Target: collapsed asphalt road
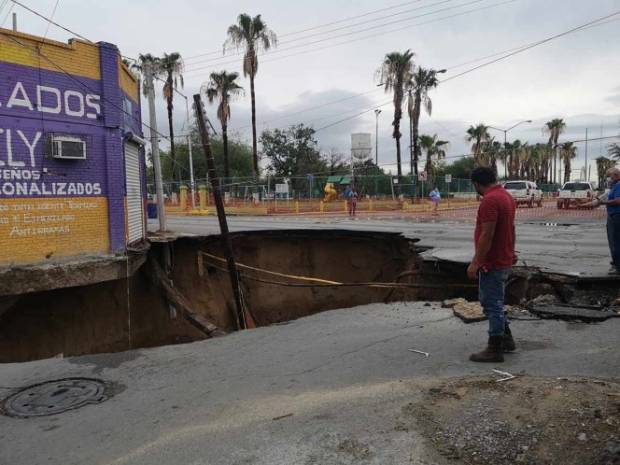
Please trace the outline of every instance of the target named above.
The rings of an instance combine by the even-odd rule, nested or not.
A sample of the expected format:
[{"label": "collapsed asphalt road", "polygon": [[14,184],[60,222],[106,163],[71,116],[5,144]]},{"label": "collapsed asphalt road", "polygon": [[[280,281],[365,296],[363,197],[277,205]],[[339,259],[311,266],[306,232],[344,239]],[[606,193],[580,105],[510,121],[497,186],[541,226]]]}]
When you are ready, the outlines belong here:
[{"label": "collapsed asphalt road", "polygon": [[[326,312],[281,325],[248,331],[209,341],[113,354],[49,360],[0,366],[0,394],[9,395],[15,388],[47,380],[78,376],[102,379],[119,387],[109,400],[53,416],[25,419],[0,417],[0,464],[159,464],[163,465],[204,464],[421,464],[466,463],[446,458],[425,436],[422,426],[414,420],[403,428],[403,412],[450,378],[474,377],[495,381],[494,367],[520,376],[619,378],[620,356],[617,345],[620,323],[619,317],[598,325],[555,321],[515,321],[513,327],[520,349],[499,367],[473,364],[467,360],[469,353],[480,348],[485,339],[486,322],[466,325],[438,305],[419,302],[368,306]],[[430,353],[428,357],[408,348]]]},{"label": "collapsed asphalt road", "polygon": [[[554,223],[517,223],[517,247],[521,260],[520,265],[533,267],[552,272],[589,277],[594,276],[599,277],[608,276],[609,267],[609,252],[604,224],[598,220],[594,222],[568,225],[558,225]],[[281,229],[347,229],[361,231],[390,232],[399,232],[410,238],[419,238],[421,246],[433,247],[431,254],[438,259],[461,262],[467,262],[473,255],[473,223],[444,219],[428,222],[416,222],[405,219],[368,218],[352,220],[340,217],[311,218],[307,217],[244,217],[228,217],[230,231],[276,230]],[[219,233],[217,217],[168,217],[168,228],[179,234],[215,234]],[[151,221],[148,228],[153,232],[157,227],[157,223]]]}]

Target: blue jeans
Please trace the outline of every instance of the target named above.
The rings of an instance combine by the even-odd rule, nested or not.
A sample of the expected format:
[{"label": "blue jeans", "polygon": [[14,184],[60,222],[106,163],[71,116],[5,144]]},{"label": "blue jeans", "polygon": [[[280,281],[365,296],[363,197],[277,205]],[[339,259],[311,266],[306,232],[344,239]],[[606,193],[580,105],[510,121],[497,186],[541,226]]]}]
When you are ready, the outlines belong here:
[{"label": "blue jeans", "polygon": [[615,214],[613,215],[609,215],[607,221],[607,233],[609,246],[612,260],[615,267],[620,272],[620,214]]},{"label": "blue jeans", "polygon": [[512,269],[508,268],[506,269],[497,269],[487,272],[480,271],[479,276],[479,299],[485,315],[489,321],[489,336],[503,336],[506,328],[509,324],[508,319],[504,312],[504,304],[506,281]]}]

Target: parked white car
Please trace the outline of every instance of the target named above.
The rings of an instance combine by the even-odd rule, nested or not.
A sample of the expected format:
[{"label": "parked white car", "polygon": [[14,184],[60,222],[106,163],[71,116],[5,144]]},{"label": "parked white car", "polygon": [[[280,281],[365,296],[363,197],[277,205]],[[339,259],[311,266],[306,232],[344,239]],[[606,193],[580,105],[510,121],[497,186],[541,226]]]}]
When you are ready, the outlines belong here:
[{"label": "parked white car", "polygon": [[504,188],[512,195],[517,205],[524,204],[531,208],[535,205],[542,206],[543,196],[542,192],[534,182],[530,181],[508,181],[504,184]]},{"label": "parked white car", "polygon": [[559,192],[557,203],[557,209],[567,209],[573,207],[578,207],[580,203],[584,203],[592,200],[595,196],[595,192],[590,182],[567,182],[562,187]]}]

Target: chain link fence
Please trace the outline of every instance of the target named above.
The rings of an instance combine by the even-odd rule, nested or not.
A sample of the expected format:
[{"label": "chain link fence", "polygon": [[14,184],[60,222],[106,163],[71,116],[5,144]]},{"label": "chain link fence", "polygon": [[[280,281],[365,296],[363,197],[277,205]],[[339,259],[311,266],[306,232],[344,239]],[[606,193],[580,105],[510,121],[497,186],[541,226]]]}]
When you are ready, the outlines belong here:
[{"label": "chain link fence", "polygon": [[[471,180],[455,178],[448,176],[439,176],[431,180],[418,180],[411,176],[398,177],[390,175],[364,175],[338,174],[336,175],[313,175],[284,177],[270,176],[261,177],[258,182],[252,177],[219,178],[227,204],[242,205],[268,204],[277,201],[331,202],[343,199],[344,190],[350,185],[357,192],[359,200],[388,200],[404,202],[417,202],[428,198],[429,192],[436,186],[443,199],[469,200],[478,198]],[[179,205],[181,186],[187,186],[189,203],[192,207],[199,203],[199,193],[201,189],[206,191],[206,195],[211,199],[211,187],[207,179],[196,179],[193,190],[189,180],[175,183],[171,182],[164,182],[164,196],[167,205]],[[539,185],[545,197],[551,198],[560,188],[558,184]],[[155,199],[155,186],[149,183],[148,190],[151,199]]]}]

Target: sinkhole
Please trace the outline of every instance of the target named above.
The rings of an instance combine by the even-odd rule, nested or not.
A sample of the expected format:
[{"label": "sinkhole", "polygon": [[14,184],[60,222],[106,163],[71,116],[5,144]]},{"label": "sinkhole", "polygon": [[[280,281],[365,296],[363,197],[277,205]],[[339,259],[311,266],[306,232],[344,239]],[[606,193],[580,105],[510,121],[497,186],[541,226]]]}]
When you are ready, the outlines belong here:
[{"label": "sinkhole", "polygon": [[[195,341],[231,333],[237,329],[237,313],[221,238],[217,236],[191,236],[151,244],[144,264],[129,277],[92,285],[12,296],[0,297],[0,363],[19,362],[44,358],[110,352]],[[231,233],[231,238],[240,278],[240,295],[252,325],[259,327],[281,323],[320,312],[378,302],[409,301],[437,301],[457,297],[473,300],[477,298],[477,286],[466,278],[466,264],[425,259],[425,249],[414,240],[397,233],[338,230],[278,230]],[[544,294],[553,294],[565,300],[580,294],[579,283],[551,282],[543,274],[521,273],[516,271],[507,290],[508,303],[515,303]],[[610,286],[602,286],[593,292],[598,296]]]}]

